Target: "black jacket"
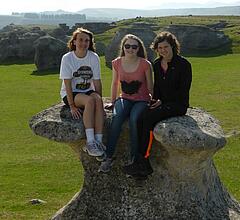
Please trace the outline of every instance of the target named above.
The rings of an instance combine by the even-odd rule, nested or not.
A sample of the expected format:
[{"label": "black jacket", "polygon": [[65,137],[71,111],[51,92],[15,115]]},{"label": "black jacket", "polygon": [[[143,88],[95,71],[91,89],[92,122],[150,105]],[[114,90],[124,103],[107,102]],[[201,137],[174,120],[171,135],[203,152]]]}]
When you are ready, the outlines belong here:
[{"label": "black jacket", "polygon": [[163,104],[170,105],[175,105],[185,107],[189,107],[189,91],[191,86],[192,76],[192,71],[191,64],[184,58],[176,54],[168,64],[168,68],[166,73],[162,70],[161,65],[161,59],[163,58],[158,58],[154,61],[153,65],[154,75],[154,85],[153,98],[161,100]]}]

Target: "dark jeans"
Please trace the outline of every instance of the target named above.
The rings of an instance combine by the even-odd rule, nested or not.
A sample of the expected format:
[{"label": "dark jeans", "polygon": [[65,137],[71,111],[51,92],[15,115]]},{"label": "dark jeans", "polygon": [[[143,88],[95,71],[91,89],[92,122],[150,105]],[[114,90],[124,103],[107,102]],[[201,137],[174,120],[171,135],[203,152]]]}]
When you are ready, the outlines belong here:
[{"label": "dark jeans", "polygon": [[187,111],[187,107],[183,106],[173,105],[164,105],[164,104],[154,109],[149,109],[149,108],[144,111],[139,118],[137,124],[138,129],[139,147],[139,155],[140,157],[144,157],[146,153],[148,147],[150,134],[150,131],[153,131],[154,128],[157,123],[162,120],[171,117],[184,115]]},{"label": "dark jeans", "polygon": [[145,101],[134,101],[121,98],[120,98],[118,99],[117,99],[114,105],[113,118],[110,131],[108,135],[107,145],[107,149],[106,151],[107,157],[111,158],[114,154],[117,142],[120,135],[121,129],[124,122],[127,118],[129,118],[130,140],[130,144],[131,150],[130,154],[132,159],[135,158],[138,153],[138,147],[139,143],[138,142],[137,125],[137,121],[139,117],[142,113],[147,107],[148,103]]}]

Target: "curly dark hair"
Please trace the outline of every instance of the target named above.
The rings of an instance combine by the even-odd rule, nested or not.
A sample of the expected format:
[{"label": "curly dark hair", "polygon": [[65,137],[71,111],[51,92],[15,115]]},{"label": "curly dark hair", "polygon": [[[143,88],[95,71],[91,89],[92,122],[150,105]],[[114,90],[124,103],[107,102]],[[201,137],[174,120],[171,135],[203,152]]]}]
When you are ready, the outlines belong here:
[{"label": "curly dark hair", "polygon": [[151,50],[152,48],[155,52],[157,50],[158,46],[158,44],[164,41],[166,41],[171,45],[173,52],[174,56],[175,55],[180,53],[180,44],[175,35],[169,32],[165,31],[164,32],[160,32],[155,38],[151,45]]}]

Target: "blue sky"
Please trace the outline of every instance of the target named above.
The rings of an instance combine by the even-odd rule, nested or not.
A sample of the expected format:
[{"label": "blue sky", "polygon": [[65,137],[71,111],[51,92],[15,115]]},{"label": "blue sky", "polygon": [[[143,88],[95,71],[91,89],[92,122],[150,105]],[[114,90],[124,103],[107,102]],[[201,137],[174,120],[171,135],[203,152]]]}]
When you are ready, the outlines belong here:
[{"label": "blue sky", "polygon": [[114,0],[53,0],[7,0],[0,6],[0,14],[10,14],[13,12],[32,12],[53,11],[61,9],[67,11],[71,12],[75,12],[81,10],[85,8],[116,8],[139,9],[150,9],[173,8],[180,8],[203,7],[208,7],[231,6],[240,6],[240,0],[205,0],[199,0],[195,1],[191,0]]}]

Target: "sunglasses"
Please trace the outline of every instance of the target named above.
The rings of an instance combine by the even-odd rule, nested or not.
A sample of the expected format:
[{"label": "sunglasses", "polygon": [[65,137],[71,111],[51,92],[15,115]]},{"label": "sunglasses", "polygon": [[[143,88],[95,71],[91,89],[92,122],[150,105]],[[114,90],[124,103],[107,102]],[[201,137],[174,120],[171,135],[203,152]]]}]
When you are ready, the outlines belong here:
[{"label": "sunglasses", "polygon": [[134,45],[126,44],[124,46],[125,49],[130,49],[131,48],[135,50],[138,48],[138,45]]}]

